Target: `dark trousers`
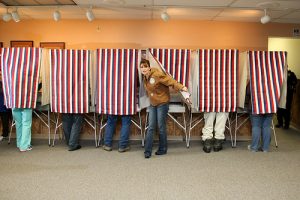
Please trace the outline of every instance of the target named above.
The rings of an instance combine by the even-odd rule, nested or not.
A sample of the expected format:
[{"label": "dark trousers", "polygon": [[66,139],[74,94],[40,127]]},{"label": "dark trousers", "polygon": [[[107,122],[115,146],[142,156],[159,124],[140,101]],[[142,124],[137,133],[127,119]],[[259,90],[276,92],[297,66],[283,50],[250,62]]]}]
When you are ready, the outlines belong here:
[{"label": "dark trousers", "polygon": [[75,148],[79,145],[79,138],[82,127],[82,124],[84,119],[82,114],[71,114],[67,113],[69,114],[62,114],[62,120],[64,133],[67,144],[68,145],[70,149]]},{"label": "dark trousers", "polygon": [[278,124],[279,126],[283,126],[283,124],[285,128],[289,128],[291,117],[291,111],[293,95],[293,91],[287,91],[286,105],[286,109],[280,108],[278,108],[277,113],[277,118]]},{"label": "dark trousers", "polygon": [[10,113],[8,112],[0,112],[1,119],[2,123],[2,132],[3,132],[2,136],[4,137],[8,137],[9,133],[9,125]]}]

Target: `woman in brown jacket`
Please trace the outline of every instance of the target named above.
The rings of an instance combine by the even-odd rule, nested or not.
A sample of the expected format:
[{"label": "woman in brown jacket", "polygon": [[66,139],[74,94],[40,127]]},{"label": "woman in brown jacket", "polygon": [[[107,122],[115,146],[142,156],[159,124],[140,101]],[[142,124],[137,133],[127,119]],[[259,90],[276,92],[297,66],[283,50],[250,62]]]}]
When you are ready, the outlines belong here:
[{"label": "woman in brown jacket", "polygon": [[153,134],[156,129],[156,124],[158,124],[159,132],[159,145],[158,150],[154,153],[157,155],[163,155],[167,153],[167,143],[166,120],[169,107],[170,96],[169,89],[170,85],[174,89],[178,91],[189,91],[186,87],[179,83],[170,76],[154,68],[150,68],[150,64],[148,60],[142,58],[140,65],[141,72],[143,75],[143,82],[148,96],[150,100],[149,113],[149,123],[147,132],[146,136],[145,147],[145,153],[144,151],[145,158],[150,158],[152,154],[153,138]]}]

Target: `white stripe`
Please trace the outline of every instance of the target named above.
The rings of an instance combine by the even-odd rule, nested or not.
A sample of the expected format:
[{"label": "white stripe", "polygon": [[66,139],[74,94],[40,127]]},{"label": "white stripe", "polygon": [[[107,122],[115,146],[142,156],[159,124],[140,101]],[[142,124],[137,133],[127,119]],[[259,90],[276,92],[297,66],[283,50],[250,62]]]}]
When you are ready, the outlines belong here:
[{"label": "white stripe", "polygon": [[137,78],[135,74],[136,74],[136,64],[137,66],[136,59],[137,51],[135,48],[133,51],[133,60],[131,69],[132,79],[129,81],[131,81],[131,85],[130,85],[132,89],[131,98],[131,109],[130,114],[135,114],[135,102],[136,98],[135,91],[135,86],[134,88],[136,79]]},{"label": "white stripe", "polygon": [[234,80],[233,78],[234,82],[234,100],[233,111],[236,111],[237,103],[237,84],[236,86],[237,79],[236,74],[237,76],[237,62],[238,50],[234,50]]},{"label": "white stripe", "polygon": [[[272,68],[275,70],[275,75],[274,73],[275,77],[275,83],[276,87],[275,88],[277,93],[279,94],[280,92],[278,87],[277,87],[279,84],[279,73],[278,75],[276,67]],[[272,60],[273,59],[274,66],[276,66],[276,57],[277,53],[275,51],[273,54]]]},{"label": "white stripe", "polygon": [[102,54],[103,49],[99,49],[99,58],[98,56],[99,62],[97,68],[98,66],[98,84],[99,84],[97,97],[98,99],[98,112],[101,113],[102,113],[102,98],[101,98],[103,94],[102,93],[102,88],[105,88],[102,85],[102,68],[105,66],[102,66],[102,62],[103,58],[102,60],[103,52]]},{"label": "white stripe", "polygon": [[221,56],[223,52],[222,50],[218,49],[218,54],[219,56],[217,62],[218,62],[217,65],[217,71],[214,73],[218,74],[218,78],[217,83],[219,84],[215,87],[218,91],[218,100],[217,102],[218,106],[219,107],[215,108],[215,112],[220,112],[221,110],[220,111],[221,105],[221,90],[222,86],[224,86],[222,82],[221,84],[221,77],[222,61]]},{"label": "white stripe", "polygon": [[129,77],[130,61],[130,49],[127,49],[126,60],[127,58],[127,64],[125,68],[126,70],[126,76],[124,82],[125,84],[126,82],[125,94],[123,95],[126,95],[127,102],[126,103],[125,111],[122,113],[126,115],[128,114],[129,101],[128,103],[129,99],[129,82],[128,84]]},{"label": "white stripe", "polygon": [[202,104],[201,111],[204,111],[205,103],[204,99],[205,93],[205,88],[203,88],[205,81],[205,73],[204,75],[205,69],[204,71],[205,66],[204,63],[205,59],[204,55],[205,55],[206,50],[201,50],[200,52],[202,55],[202,63],[201,65],[202,69],[201,73],[202,77],[202,84],[201,82],[202,87],[200,88],[199,86],[199,91],[200,89],[199,93],[199,95],[201,91],[202,95],[202,99],[201,100]]},{"label": "white stripe", "polygon": [[118,81],[120,65],[121,64],[119,58],[121,53],[123,53],[124,49],[118,49],[120,50],[115,50],[116,52],[116,56],[114,62],[115,60],[116,65],[114,66],[115,70],[115,72],[114,77],[115,75],[114,82],[114,88],[112,92],[114,92],[115,102],[113,102],[112,106],[114,106],[114,113],[116,116],[118,109],[118,98],[119,100],[118,91],[119,93],[118,88]]},{"label": "white stripe", "polygon": [[115,60],[114,54],[118,54],[117,53],[115,50],[112,52],[115,52],[111,54],[110,70],[110,80],[109,78],[110,82],[109,83],[110,87],[109,92],[110,90],[110,102],[108,102],[110,106],[109,114],[110,113],[114,113],[112,112],[113,98],[112,100],[113,94],[113,81],[114,73],[113,75],[114,62],[114,58]]},{"label": "white stripe", "polygon": [[[22,84],[24,83],[25,85],[24,91],[22,91],[22,87],[24,86],[19,84],[20,94],[21,92],[20,97],[23,97],[22,101],[20,101],[22,99],[19,99],[20,102],[21,108],[25,108],[26,106],[27,98],[27,94],[31,91],[29,90],[28,92],[28,83],[31,83],[31,86],[33,86],[33,73],[30,80],[28,80],[29,78],[29,69],[32,67],[34,67],[34,62],[35,60],[32,61],[30,62],[30,55],[35,51],[33,49],[33,52],[29,49],[31,48],[24,48],[25,52],[23,52],[23,54],[24,62],[27,58],[27,63],[25,67],[23,62],[20,73],[21,72],[19,75],[21,76],[21,80],[24,79],[24,82],[22,80],[21,83]],[[23,75],[23,70],[25,70],[24,73]],[[31,71],[34,72],[34,69]],[[31,66],[32,64],[33,64],[33,66]],[[26,55],[27,52],[27,57]]]},{"label": "white stripe", "polygon": [[[270,94],[271,96],[268,85],[268,80],[266,71],[269,70],[266,68],[268,68],[265,64],[265,55],[266,53],[268,57],[269,55],[269,53],[267,52],[263,52],[263,58],[262,63],[261,65],[264,70],[264,74],[263,74],[265,82],[263,86],[265,89],[266,87],[266,92],[265,90],[266,95],[266,99],[263,100],[266,102],[263,102],[269,105],[267,106],[269,107],[265,108],[265,113],[270,113],[271,109],[270,111],[271,106],[270,101]],[[269,109],[266,108],[270,107],[269,108]]]},{"label": "white stripe", "polygon": [[[225,71],[229,72],[228,75],[229,73],[229,77],[227,77],[227,81],[229,85],[228,86],[228,90],[229,92],[226,96],[225,94],[225,98],[228,94],[229,98],[230,96],[228,104],[228,109],[231,108],[232,104],[231,106],[231,98],[233,98],[232,95],[231,87],[232,81],[231,73],[232,59],[231,59],[233,51],[231,50],[229,50],[229,66],[227,66],[227,70]],[[224,112],[226,111],[225,109],[225,105],[224,108]],[[226,100],[227,102],[227,99]]]},{"label": "white stripe", "polygon": [[190,55],[190,54],[189,50],[184,50],[184,56],[185,54],[184,58],[184,62],[183,75],[183,84],[186,85],[188,84],[186,84],[187,80],[186,81],[187,68],[189,67],[188,65],[188,61],[190,60],[188,56]]},{"label": "white stripe", "polygon": [[[274,75],[272,71],[273,66],[271,64],[271,53],[268,53],[267,61],[268,67],[269,65],[268,69],[268,73],[270,77],[270,81],[269,85],[272,86],[273,84],[273,77]],[[276,95],[274,89],[274,87],[270,87],[271,92],[270,95],[273,95],[271,97],[273,100],[276,99]],[[275,112],[277,108],[276,101],[273,101],[274,103],[273,107],[271,107],[271,111],[274,111]]]},{"label": "white stripe", "polygon": [[216,96],[215,92],[216,84],[215,78],[216,68],[215,58],[216,60],[216,51],[218,51],[214,49],[213,51],[212,60],[213,58],[212,65],[212,72],[210,69],[210,74],[211,72],[213,76],[212,81],[212,93],[213,93],[212,97],[211,97],[213,101],[212,102],[212,106],[211,108],[214,113],[215,111],[215,97],[216,99],[215,94]]}]

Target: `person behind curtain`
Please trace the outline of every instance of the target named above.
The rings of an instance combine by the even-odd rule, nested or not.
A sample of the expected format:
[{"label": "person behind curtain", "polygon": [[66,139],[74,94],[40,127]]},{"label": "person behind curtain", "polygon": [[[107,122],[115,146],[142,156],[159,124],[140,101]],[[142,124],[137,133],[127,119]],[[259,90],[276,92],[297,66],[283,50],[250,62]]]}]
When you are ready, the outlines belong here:
[{"label": "person behind curtain", "polygon": [[7,109],[5,105],[4,104],[4,97],[2,83],[2,76],[0,71],[0,113],[2,124],[2,136],[0,136],[0,141],[7,138],[9,133],[9,125],[10,113],[10,109]]},{"label": "person behind curtain", "polygon": [[260,150],[264,152],[268,152],[271,140],[271,128],[273,115],[272,113],[260,114],[253,114],[252,111],[251,94],[250,83],[249,81],[246,88],[246,92],[245,105],[249,105],[247,107],[249,111],[250,115],[251,124],[252,128],[252,138],[251,145],[248,145],[248,149],[254,152],[260,151]]},{"label": "person behind curtain", "polygon": [[[122,121],[122,125],[120,133],[119,145],[119,149],[118,150],[120,153],[125,152],[130,150],[130,147],[128,146],[129,140],[130,127],[131,123],[131,119],[130,115],[125,115],[121,116]],[[115,131],[118,117],[117,115],[108,115],[107,125],[106,126],[104,138],[104,142],[103,149],[107,151],[112,151],[112,143],[113,135]]]},{"label": "person behind curtain", "polygon": [[31,135],[32,115],[32,109],[30,108],[12,108],[12,112],[13,118],[15,122],[16,130],[16,136],[17,146],[21,152],[24,152],[32,150],[31,139]]},{"label": "person behind curtain", "polygon": [[[224,135],[226,123],[229,113],[227,112],[205,112],[204,114],[204,118],[205,124],[202,130],[203,151],[210,154],[212,147],[215,152],[217,152],[223,149],[222,145],[225,138],[225,133]],[[214,126],[214,122],[215,120],[215,124]],[[214,135],[213,133],[214,130]]]},{"label": "person behind curtain", "polygon": [[281,128],[282,127],[285,129],[289,129],[291,115],[291,111],[292,105],[293,95],[295,92],[296,91],[297,79],[296,75],[290,70],[288,70],[287,79],[287,89],[286,104],[286,108],[278,108],[277,113],[277,119],[278,123],[276,126],[277,128]]},{"label": "person behind curtain", "polygon": [[63,113],[62,116],[62,121],[63,129],[67,145],[68,145],[68,151],[73,151],[77,150],[81,148],[81,146],[79,143],[80,133],[82,129],[83,120],[84,120],[83,114],[77,113]]},{"label": "person behind curtain", "polygon": [[150,64],[148,60],[142,58],[140,65],[141,72],[143,75],[143,81],[146,92],[150,100],[149,113],[149,123],[146,136],[145,145],[145,150],[144,154],[145,158],[150,158],[152,154],[153,139],[153,135],[156,129],[157,124],[158,125],[159,131],[159,145],[158,150],[154,153],[157,155],[163,155],[167,153],[167,143],[166,120],[169,107],[170,94],[169,90],[169,86],[171,86],[177,91],[189,91],[186,87],[179,83],[170,76],[154,68],[150,68]]}]

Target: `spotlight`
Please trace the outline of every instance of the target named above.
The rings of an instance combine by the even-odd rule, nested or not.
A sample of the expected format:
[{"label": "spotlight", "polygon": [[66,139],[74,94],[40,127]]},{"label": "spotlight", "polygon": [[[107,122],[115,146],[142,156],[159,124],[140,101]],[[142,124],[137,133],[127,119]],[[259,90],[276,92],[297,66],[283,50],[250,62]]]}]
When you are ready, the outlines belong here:
[{"label": "spotlight", "polygon": [[5,13],[2,17],[3,21],[7,22],[11,20],[12,17],[10,13],[6,12],[8,13]]},{"label": "spotlight", "polygon": [[261,23],[264,24],[265,24],[271,21],[271,18],[268,14],[267,16],[267,12],[265,8],[264,11],[264,15],[265,16],[261,17]]},{"label": "spotlight", "polygon": [[15,22],[19,22],[20,21],[20,17],[17,11],[18,10],[14,11],[11,13],[12,17]]},{"label": "spotlight", "polygon": [[90,22],[94,20],[95,18],[94,13],[93,13],[91,8],[86,12],[86,16],[87,18]]},{"label": "spotlight", "polygon": [[169,14],[165,11],[161,13],[161,19],[166,22],[170,19],[170,18]]},{"label": "spotlight", "polygon": [[55,21],[59,21],[61,19],[61,15],[59,11],[57,10],[53,13],[53,17]]}]

